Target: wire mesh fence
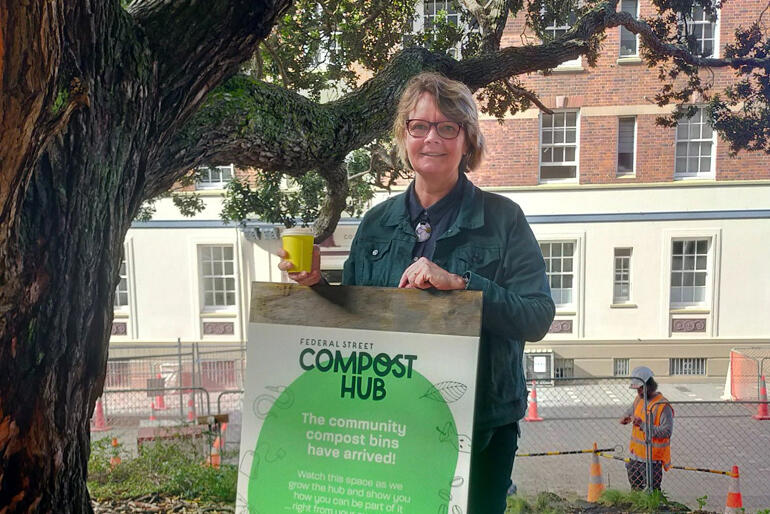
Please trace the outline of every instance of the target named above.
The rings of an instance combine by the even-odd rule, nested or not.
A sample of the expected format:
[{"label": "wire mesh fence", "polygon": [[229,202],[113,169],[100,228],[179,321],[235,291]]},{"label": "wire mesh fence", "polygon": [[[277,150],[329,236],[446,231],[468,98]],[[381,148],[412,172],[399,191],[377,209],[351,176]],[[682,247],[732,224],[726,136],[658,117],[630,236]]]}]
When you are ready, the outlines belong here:
[{"label": "wire mesh fence", "polygon": [[[678,402],[668,402],[675,414],[671,439],[671,470],[662,472],[659,465],[653,466],[651,479],[661,479],[661,488],[669,498],[697,508],[699,497],[709,510],[723,510],[731,478],[729,474],[734,464],[739,467],[744,506],[750,512],[770,507],[770,422],[754,418],[766,411],[768,404],[760,402]],[[629,387],[627,378],[562,379],[537,384],[536,392],[537,410],[533,412],[531,396],[527,417],[522,423],[518,455],[545,452],[565,452],[589,449],[596,443],[601,448],[615,450],[601,454],[602,477],[607,488],[625,490],[647,486],[646,462],[634,462],[629,450],[632,432],[632,422],[625,425],[619,423],[629,412],[637,392]],[[559,494],[585,496],[589,480],[590,455],[569,455],[517,457],[514,468],[513,479],[520,493],[528,495],[549,491]],[[665,395],[665,385],[660,388]]]},{"label": "wire mesh fence", "polygon": [[[525,456],[531,454],[591,450],[595,442],[599,447],[602,479],[607,488],[625,490],[646,485],[645,463],[632,464],[629,450],[632,423],[624,425],[620,422],[628,413],[638,392],[630,388],[627,377],[556,379],[539,382],[525,419],[520,423],[521,433],[513,477],[519,493],[533,496],[545,490],[568,496],[586,497],[592,452],[557,455]],[[660,473],[662,489],[670,499],[697,507],[699,497],[707,510],[722,511],[732,478],[728,474],[734,464],[739,467],[743,503],[747,513],[770,507],[770,422],[767,402],[670,401],[674,416],[671,450],[672,469]],[[166,387],[165,394],[166,411],[156,412],[156,419],[186,421],[189,415],[180,401],[186,403],[192,396],[196,415],[228,413],[229,421],[222,437],[223,446],[235,464],[241,435],[242,389],[208,391],[204,388],[182,388]],[[148,419],[157,389],[107,390],[103,397],[105,421],[115,431],[135,446],[144,418]],[[667,388],[665,383],[660,390],[665,396]]]}]

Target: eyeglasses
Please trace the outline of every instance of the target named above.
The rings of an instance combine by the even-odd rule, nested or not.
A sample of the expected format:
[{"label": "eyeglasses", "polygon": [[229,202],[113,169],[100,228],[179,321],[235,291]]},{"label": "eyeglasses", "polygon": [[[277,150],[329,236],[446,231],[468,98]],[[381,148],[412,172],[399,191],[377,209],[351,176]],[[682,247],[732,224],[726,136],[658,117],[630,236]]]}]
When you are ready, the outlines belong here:
[{"label": "eyeglasses", "polygon": [[419,119],[408,119],[406,123],[407,130],[410,135],[417,138],[423,138],[428,135],[432,127],[436,127],[436,133],[443,139],[449,140],[454,139],[458,136],[463,125],[459,123],[451,121],[431,122]]}]

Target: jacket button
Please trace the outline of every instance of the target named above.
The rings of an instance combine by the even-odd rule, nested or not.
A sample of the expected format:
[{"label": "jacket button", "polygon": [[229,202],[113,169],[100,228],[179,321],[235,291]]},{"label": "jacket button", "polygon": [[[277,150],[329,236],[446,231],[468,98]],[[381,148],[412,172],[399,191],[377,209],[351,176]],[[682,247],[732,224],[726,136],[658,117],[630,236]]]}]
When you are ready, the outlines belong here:
[{"label": "jacket button", "polygon": [[378,255],[379,252],[378,249],[373,249],[372,251],[372,255],[374,256]]}]

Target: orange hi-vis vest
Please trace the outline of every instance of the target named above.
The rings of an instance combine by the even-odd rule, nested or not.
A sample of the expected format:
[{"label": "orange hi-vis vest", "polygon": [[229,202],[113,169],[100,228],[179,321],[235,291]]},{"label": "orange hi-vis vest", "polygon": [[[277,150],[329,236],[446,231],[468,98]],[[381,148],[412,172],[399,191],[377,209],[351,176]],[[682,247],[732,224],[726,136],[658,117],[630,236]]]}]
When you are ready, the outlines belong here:
[{"label": "orange hi-vis vest", "polygon": [[[652,437],[651,441],[652,455],[652,460],[662,462],[664,469],[667,470],[671,467],[670,444],[670,438],[662,438]],[[635,456],[643,460],[647,457],[644,431],[639,427],[633,425],[629,451]],[[652,421],[652,426],[660,426],[660,422],[663,410],[666,408],[671,408],[673,414],[673,409],[662,394],[659,394],[648,401],[648,409],[650,413],[654,414]],[[634,415],[642,420],[642,426],[646,426],[646,414],[644,411],[644,399],[637,397],[634,401]]]}]

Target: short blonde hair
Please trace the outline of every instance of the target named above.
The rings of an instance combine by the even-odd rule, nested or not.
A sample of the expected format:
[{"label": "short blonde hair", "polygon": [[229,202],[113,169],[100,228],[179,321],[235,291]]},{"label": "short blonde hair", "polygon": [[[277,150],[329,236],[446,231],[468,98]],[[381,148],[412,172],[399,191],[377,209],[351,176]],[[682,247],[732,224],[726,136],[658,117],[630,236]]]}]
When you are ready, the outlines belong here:
[{"label": "short blonde hair", "polygon": [[406,123],[410,112],[415,108],[420,97],[424,93],[430,93],[435,99],[439,110],[451,120],[462,124],[469,150],[467,155],[466,166],[468,170],[476,170],[482,161],[485,148],[485,141],[479,126],[477,107],[472,94],[468,87],[460,82],[449,79],[439,73],[431,72],[423,72],[412,78],[408,83],[400,99],[393,127],[394,136],[399,156],[403,163],[408,169],[412,170],[406,150]]}]

